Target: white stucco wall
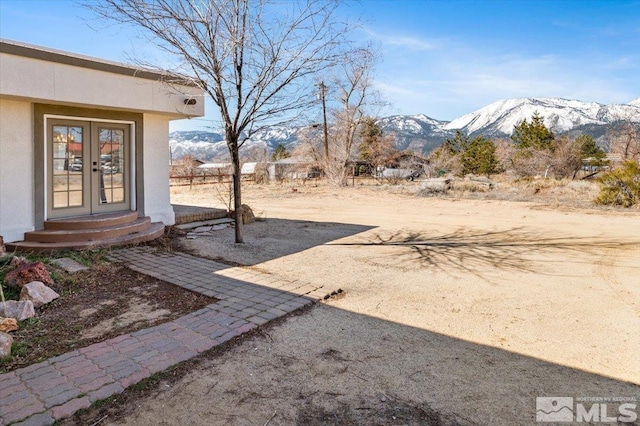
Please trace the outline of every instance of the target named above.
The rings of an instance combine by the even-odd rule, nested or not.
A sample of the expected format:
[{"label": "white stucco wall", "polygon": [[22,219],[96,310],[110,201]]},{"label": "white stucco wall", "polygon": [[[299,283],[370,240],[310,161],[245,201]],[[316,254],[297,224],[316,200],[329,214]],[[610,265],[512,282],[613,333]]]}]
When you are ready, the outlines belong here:
[{"label": "white stucco wall", "polygon": [[34,230],[34,202],[33,197],[34,191],[32,107],[29,102],[14,101],[0,98],[0,235],[4,237],[5,242],[22,241],[24,232]]},{"label": "white stucco wall", "polygon": [[150,217],[153,222],[159,221],[172,226],[175,222],[175,215],[170,202],[169,171],[170,152],[169,143],[169,122],[166,116],[151,114],[144,114],[143,170],[138,170],[138,173],[143,173],[145,185],[144,194],[145,215]]},{"label": "white stucco wall", "polygon": [[[170,225],[175,223],[175,216],[170,203],[169,180],[169,150],[168,137],[170,120],[204,115],[203,90],[185,85],[169,85],[160,81],[157,74],[143,72],[125,65],[0,39],[0,160],[0,234],[8,242],[23,240],[24,233],[35,229],[37,218],[36,206],[41,200],[33,201],[36,194],[34,176],[34,129],[33,104],[60,105],[96,110],[116,110],[143,114],[142,166],[134,172],[144,174],[144,196],[142,205],[135,206],[155,221]],[[185,105],[185,99],[196,99],[196,105]]]},{"label": "white stucco wall", "polygon": [[[202,116],[204,112],[203,92],[197,88],[178,85],[169,85],[158,81],[113,73],[4,53],[0,53],[0,94],[6,97],[51,103],[85,107],[94,107],[116,109],[139,112],[150,111],[167,114],[182,118],[193,116]],[[196,98],[196,105],[185,105],[184,100],[191,97]]]}]

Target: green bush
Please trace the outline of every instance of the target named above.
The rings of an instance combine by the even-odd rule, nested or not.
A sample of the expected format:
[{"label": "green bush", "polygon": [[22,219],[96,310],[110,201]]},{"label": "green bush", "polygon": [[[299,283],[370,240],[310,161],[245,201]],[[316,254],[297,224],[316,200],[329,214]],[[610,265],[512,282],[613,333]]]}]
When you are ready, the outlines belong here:
[{"label": "green bush", "polygon": [[625,207],[629,207],[640,203],[640,167],[637,162],[632,160],[624,163],[622,167],[613,170],[604,174],[600,180],[600,192],[593,202],[604,205],[617,205]]},{"label": "green bush", "polygon": [[482,136],[477,136],[468,144],[462,154],[463,174],[469,174],[484,175],[488,176],[497,172],[498,162],[495,153],[496,147],[493,141],[487,139]]}]

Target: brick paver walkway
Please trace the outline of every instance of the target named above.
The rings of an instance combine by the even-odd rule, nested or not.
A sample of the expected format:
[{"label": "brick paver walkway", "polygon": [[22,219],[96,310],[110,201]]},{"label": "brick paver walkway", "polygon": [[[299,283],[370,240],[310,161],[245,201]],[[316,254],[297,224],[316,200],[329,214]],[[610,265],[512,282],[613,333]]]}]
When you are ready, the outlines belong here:
[{"label": "brick paver walkway", "polygon": [[329,296],[333,291],[304,282],[293,281],[243,268],[233,268],[220,263],[180,253],[157,252],[152,247],[136,247],[114,251],[109,260],[126,263],[131,269],[218,299],[216,303],[167,323],[127,334],[58,356],[31,366],[0,375],[0,425],[51,425],[57,420],[70,416],[78,410],[89,406],[94,402],[121,392],[126,388],[177,363],[182,362],[269,321]]}]

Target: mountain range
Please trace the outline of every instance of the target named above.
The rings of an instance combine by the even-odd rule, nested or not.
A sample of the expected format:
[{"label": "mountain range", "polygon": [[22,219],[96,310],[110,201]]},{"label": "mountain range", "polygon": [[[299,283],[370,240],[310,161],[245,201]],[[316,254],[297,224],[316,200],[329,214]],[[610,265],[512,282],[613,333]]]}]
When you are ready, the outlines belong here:
[{"label": "mountain range", "polygon": [[[571,135],[582,133],[590,134],[598,141],[603,141],[607,131],[624,121],[640,122],[640,96],[627,104],[603,104],[558,98],[524,98],[501,100],[450,121],[437,120],[425,115],[398,115],[380,118],[377,123],[384,134],[393,134],[395,146],[398,150],[411,150],[426,154],[443,143],[448,138],[453,137],[458,130],[471,136],[482,135],[492,138],[509,138],[515,125],[537,113],[543,117],[545,125],[556,134],[567,133]],[[203,161],[229,158],[223,131],[175,131],[170,134],[170,143],[173,160],[188,155]],[[291,126],[289,127],[274,127],[256,133],[245,145],[243,149],[254,147],[272,152],[278,144],[282,144],[290,151],[299,144],[298,133],[309,126]]]}]

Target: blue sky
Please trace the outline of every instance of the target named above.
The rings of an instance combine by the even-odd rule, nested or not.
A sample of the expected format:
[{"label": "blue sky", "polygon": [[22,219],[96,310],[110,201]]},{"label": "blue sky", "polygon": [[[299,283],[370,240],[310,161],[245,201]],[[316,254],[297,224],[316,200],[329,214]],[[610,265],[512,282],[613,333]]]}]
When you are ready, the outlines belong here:
[{"label": "blue sky", "polygon": [[[441,1],[362,0],[342,8],[345,17],[362,17],[364,25],[357,35],[364,40],[372,40],[378,48],[380,59],[376,74],[376,84],[391,105],[384,114],[425,114],[435,119],[450,120],[500,99],[519,97],[560,97],[605,103],[625,103],[640,96],[640,0],[618,1],[561,0],[551,1],[504,0],[482,1],[459,0]],[[128,30],[96,21],[89,12],[72,1],[54,0],[27,1],[0,0],[0,37],[122,62],[131,62],[129,58],[149,53]],[[173,124],[171,129],[198,129],[211,122],[193,120]],[[207,118],[214,118],[215,107],[207,103]]]}]

